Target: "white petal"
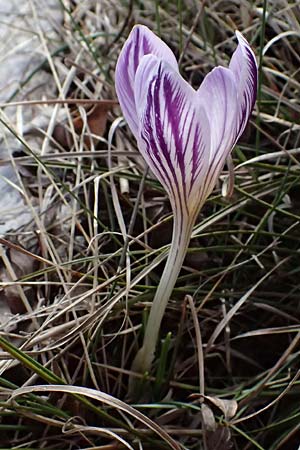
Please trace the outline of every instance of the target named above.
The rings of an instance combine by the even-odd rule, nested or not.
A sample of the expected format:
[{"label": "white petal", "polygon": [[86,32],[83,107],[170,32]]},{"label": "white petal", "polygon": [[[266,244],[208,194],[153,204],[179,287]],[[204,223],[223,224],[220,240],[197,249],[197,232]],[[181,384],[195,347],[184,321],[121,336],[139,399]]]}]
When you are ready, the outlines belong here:
[{"label": "white petal", "polygon": [[249,44],[242,34],[236,31],[236,34],[239,44],[232,57],[230,63],[229,68],[233,73],[235,77],[237,88],[237,93],[239,105],[238,126],[238,138],[244,130],[255,103],[257,92],[257,73],[258,71],[255,56]]},{"label": "white petal", "polygon": [[234,76],[230,70],[222,67],[217,67],[210,72],[205,78],[197,93],[198,97],[206,112],[210,124],[211,134],[209,169],[207,176],[205,190],[207,197],[213,188],[228,155],[237,141],[239,128],[238,115],[238,105],[237,90]]}]

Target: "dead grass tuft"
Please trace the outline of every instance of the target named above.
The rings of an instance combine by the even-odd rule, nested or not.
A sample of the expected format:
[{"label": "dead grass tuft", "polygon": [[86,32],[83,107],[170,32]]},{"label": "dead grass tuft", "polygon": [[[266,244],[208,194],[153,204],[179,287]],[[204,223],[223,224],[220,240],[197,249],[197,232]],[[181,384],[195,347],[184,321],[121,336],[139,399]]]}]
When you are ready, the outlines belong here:
[{"label": "dead grass tuft", "polygon": [[[0,57],[1,145],[0,184],[3,194],[0,204],[1,307],[0,324],[0,410],[1,448],[93,449],[156,448],[223,450],[231,448],[242,450],[256,448],[265,450],[296,449],[299,444],[299,281],[300,198],[299,193],[299,95],[300,15],[298,3],[280,0],[265,2],[203,1],[71,0],[27,0],[21,3],[0,1],[2,13]],[[220,182],[200,214],[185,262],[163,321],[160,344],[152,373],[145,376],[134,403],[127,396],[129,368],[142,337],[149,310],[171,239],[172,219],[166,194],[144,165],[129,130],[120,118],[114,88],[114,73],[117,56],[133,24],[144,23],[163,37],[180,60],[182,75],[196,87],[216,64],[227,65],[235,46],[234,29],[239,29],[253,45],[260,65],[259,93],[256,111],[234,153],[235,178],[234,191],[229,199],[220,195],[227,176],[226,167]]]}]

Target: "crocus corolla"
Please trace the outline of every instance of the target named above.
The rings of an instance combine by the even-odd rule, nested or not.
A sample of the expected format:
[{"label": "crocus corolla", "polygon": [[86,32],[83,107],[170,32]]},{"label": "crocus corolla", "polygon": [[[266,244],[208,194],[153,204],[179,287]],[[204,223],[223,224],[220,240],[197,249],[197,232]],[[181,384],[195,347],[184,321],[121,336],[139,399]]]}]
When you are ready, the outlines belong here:
[{"label": "crocus corolla", "polygon": [[257,65],[254,54],[245,38],[237,31],[238,46],[233,55],[228,68],[216,67],[205,78],[198,90],[193,89],[181,76],[175,56],[167,45],[145,26],[137,25],[132,30],[119,55],[115,75],[116,91],[123,114],[137,142],[139,150],[152,171],[168,193],[174,217],[173,236],[169,254],[162,277],[154,298],[145,332],[143,345],[133,362],[133,369],[142,372],[148,371],[151,367],[162,318],[169,298],[175,284],[188,247],[193,226],[203,204],[215,185],[226,159],[244,130],[256,100],[257,80]]}]

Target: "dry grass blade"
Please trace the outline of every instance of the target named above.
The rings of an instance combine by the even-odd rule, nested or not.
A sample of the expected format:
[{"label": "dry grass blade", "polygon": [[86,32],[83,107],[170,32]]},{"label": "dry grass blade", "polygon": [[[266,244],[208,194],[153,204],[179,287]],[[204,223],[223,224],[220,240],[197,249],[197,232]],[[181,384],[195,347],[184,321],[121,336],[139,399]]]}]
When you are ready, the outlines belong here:
[{"label": "dry grass blade", "polygon": [[283,264],[287,261],[288,257],[277,264],[254,285],[249,289],[246,293],[232,308],[220,322],[212,334],[206,346],[205,353],[209,352],[214,344],[217,338],[236,313],[252,294],[262,282],[266,280],[269,276]]},{"label": "dry grass blade", "polygon": [[[299,447],[299,359],[300,175],[300,15],[298,2],[283,0],[203,1],[111,0],[0,0],[0,57],[1,63],[0,86],[0,236],[0,337],[22,352],[23,360],[7,350],[0,352],[0,412],[1,448],[43,448],[52,449],[99,448],[107,450],[172,446],[185,449],[224,448],[273,450]],[[196,90],[214,66],[227,66],[236,47],[236,28],[248,39],[260,64],[258,103],[241,139],[226,164],[219,182],[197,219],[187,256],[168,304],[151,374],[131,374],[130,365],[141,343],[149,311],[171,240],[172,216],[166,193],[142,160],[135,140],[121,115],[114,86],[116,59],[133,25],[139,22],[149,27],[167,43],[180,61],[180,73]],[[33,362],[54,376],[46,382],[58,384],[57,376],[74,391],[93,395],[91,402],[103,402],[105,408],[122,417],[122,427],[102,419],[96,420],[88,408],[78,408],[73,394],[43,386],[48,395],[39,395],[40,378]],[[129,375],[145,383],[148,392],[137,392],[137,406],[126,405]],[[201,423],[201,404],[212,433],[205,444]],[[7,397],[23,386],[32,393],[8,404]],[[138,423],[141,441],[130,431]],[[183,300],[189,298],[190,308]]]},{"label": "dry grass blade", "polygon": [[180,450],[181,446],[174,441],[161,427],[136,409],[118,399],[111,396],[106,393],[83,387],[54,385],[41,385],[37,386],[31,386],[18,389],[13,392],[10,399],[13,400],[17,397],[23,395],[35,392],[56,392],[82,395],[106,404],[110,407],[123,411],[133,417],[146,426],[159,436],[174,450]]}]

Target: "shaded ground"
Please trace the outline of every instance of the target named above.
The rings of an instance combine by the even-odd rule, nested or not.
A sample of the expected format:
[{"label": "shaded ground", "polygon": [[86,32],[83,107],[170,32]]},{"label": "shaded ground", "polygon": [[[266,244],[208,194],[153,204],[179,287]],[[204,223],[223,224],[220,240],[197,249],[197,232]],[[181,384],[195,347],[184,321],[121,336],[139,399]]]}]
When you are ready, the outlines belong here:
[{"label": "shaded ground", "polygon": [[[296,2],[283,1],[255,2],[131,1],[24,1],[19,3],[2,2],[1,47],[1,135],[0,198],[1,268],[0,448],[88,449],[147,448],[228,449],[299,449],[299,237],[300,204],[299,189],[299,53],[300,10]],[[228,176],[226,166],[217,187],[200,213],[185,262],[168,307],[154,366],[135,399],[128,399],[128,377],[133,357],[141,343],[145,321],[163,266],[159,262],[168,249],[172,227],[169,202],[160,184],[147,172],[131,133],[121,121],[114,89],[114,73],[117,56],[134,23],[144,23],[163,37],[180,61],[181,74],[196,87],[215,65],[227,65],[236,45],[234,30],[239,29],[252,44],[260,65],[258,101],[253,116],[233,155],[235,169],[234,190],[230,198],[220,195]],[[49,386],[42,392],[33,387],[43,384]]]}]

